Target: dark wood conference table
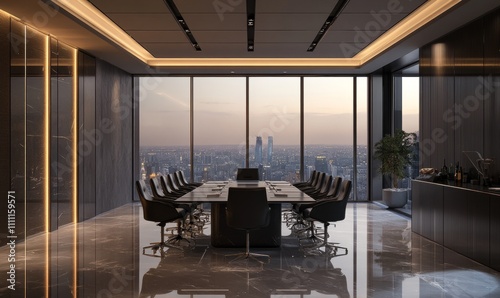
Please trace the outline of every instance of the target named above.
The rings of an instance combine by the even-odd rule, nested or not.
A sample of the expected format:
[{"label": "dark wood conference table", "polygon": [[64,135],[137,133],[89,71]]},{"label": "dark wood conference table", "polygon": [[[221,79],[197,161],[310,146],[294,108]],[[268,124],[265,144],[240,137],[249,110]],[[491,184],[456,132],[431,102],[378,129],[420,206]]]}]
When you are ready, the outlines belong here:
[{"label": "dark wood conference table", "polygon": [[281,213],[282,203],[299,203],[314,202],[312,198],[295,187],[288,182],[284,181],[256,181],[250,180],[246,181],[216,181],[208,182],[179,198],[175,201],[186,203],[211,203],[211,245],[215,247],[245,247],[245,231],[233,229],[226,225],[226,216],[225,211],[229,187],[266,187],[267,191],[267,199],[270,206],[270,223],[268,227],[250,232],[250,242],[252,247],[279,247],[281,244],[281,228],[282,224]]}]

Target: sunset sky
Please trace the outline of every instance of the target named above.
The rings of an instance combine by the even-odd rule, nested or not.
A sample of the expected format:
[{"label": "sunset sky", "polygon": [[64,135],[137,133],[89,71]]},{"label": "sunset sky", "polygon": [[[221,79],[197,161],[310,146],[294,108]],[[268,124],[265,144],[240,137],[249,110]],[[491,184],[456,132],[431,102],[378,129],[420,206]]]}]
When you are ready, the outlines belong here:
[{"label": "sunset sky", "polygon": [[[242,77],[195,77],[193,85],[194,109],[194,133],[195,145],[240,145],[245,143],[245,117],[246,79]],[[190,81],[188,77],[153,77],[140,79],[140,140],[142,146],[150,146],[189,145],[189,131]],[[304,82],[305,144],[349,145],[353,143],[353,77],[305,77]],[[265,144],[269,135],[273,136],[275,145],[299,145],[300,113],[300,77],[251,77],[249,81],[249,105],[250,141],[252,146],[256,136],[262,136]],[[418,117],[418,81],[404,81],[403,112],[410,114],[403,116],[403,129],[410,131],[418,131],[418,124],[413,124]],[[358,78],[358,144],[366,144],[366,134],[367,116],[366,112],[367,84],[366,78]]]}]

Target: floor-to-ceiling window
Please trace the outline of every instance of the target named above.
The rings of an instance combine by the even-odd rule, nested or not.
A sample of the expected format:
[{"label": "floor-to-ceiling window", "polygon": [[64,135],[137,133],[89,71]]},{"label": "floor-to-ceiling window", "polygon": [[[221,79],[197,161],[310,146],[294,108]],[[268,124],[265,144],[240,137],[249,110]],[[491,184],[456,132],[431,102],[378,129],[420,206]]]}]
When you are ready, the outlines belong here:
[{"label": "floor-to-ceiling window", "polygon": [[306,177],[312,169],[346,179],[353,180],[353,113],[354,95],[353,91],[354,77],[305,77],[304,82],[304,162]]},{"label": "floor-to-ceiling window", "polygon": [[177,170],[183,170],[188,179],[190,172],[190,77],[144,77],[139,79],[140,97],[140,155],[142,180],[160,174],[167,174]]},{"label": "floor-to-ceiling window", "polygon": [[368,77],[357,77],[356,80],[356,155],[356,177],[355,200],[369,200],[368,191]]},{"label": "floor-to-ceiling window", "polygon": [[193,132],[194,142],[194,181],[213,181],[235,179],[237,168],[245,166],[246,122],[246,78],[242,77],[195,77],[193,81],[193,111],[194,127]]},{"label": "floor-to-ceiling window", "polygon": [[249,82],[249,136],[250,158],[249,163],[250,167],[257,167],[261,169],[260,173],[263,180],[283,180],[294,182],[299,181],[300,165],[300,78],[296,77],[250,77]]},{"label": "floor-to-ceiling window", "polygon": [[[176,170],[183,170],[194,181],[225,180],[234,179],[237,167],[259,167],[263,180],[285,180],[293,182],[308,178],[312,169],[328,172],[333,175],[352,180],[356,187],[352,194],[353,200],[368,200],[367,158],[367,77],[341,77],[234,77],[140,77],[140,154],[142,179],[147,179],[152,176],[170,173]],[[300,148],[303,140],[304,148]]]}]

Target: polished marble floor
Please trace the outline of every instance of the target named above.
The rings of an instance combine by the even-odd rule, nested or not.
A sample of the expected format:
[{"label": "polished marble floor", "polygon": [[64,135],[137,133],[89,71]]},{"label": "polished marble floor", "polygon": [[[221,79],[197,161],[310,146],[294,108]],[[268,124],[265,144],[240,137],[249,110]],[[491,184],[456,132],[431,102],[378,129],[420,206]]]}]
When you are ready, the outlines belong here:
[{"label": "polished marble floor", "polygon": [[0,297],[10,297],[227,297],[500,297],[500,273],[479,264],[412,233],[409,219],[370,203],[348,203],[346,219],[329,228],[329,233],[335,240],[348,248],[348,254],[331,258],[319,256],[305,256],[299,248],[297,238],[283,225],[281,248],[257,248],[252,251],[271,255],[270,262],[262,265],[256,262],[231,262],[223,255],[241,251],[240,248],[215,248],[210,246],[210,227],[206,225],[203,234],[198,236],[194,248],[183,250],[169,248],[163,258],[143,254],[141,247],[159,239],[159,228],[154,223],[143,221],[141,205],[134,203],[118,208],[77,225],[68,225],[54,232],[31,237],[15,247],[15,263],[8,262],[9,247],[0,247],[0,267],[2,272],[8,272],[10,264],[15,264],[15,291],[7,288],[9,273],[1,278]]}]

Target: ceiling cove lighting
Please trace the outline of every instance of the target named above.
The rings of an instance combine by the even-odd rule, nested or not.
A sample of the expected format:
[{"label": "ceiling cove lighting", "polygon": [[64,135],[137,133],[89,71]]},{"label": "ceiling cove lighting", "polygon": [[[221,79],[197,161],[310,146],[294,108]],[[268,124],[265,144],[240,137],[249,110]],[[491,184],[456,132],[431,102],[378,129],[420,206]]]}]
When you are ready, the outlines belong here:
[{"label": "ceiling cove lighting", "polygon": [[173,0],[164,0],[164,1],[170,12],[171,12],[179,26],[180,26],[186,36],[189,40],[193,47],[196,51],[201,51],[201,48],[195,38],[181,14],[175,4]]},{"label": "ceiling cove lighting", "polygon": [[350,0],[339,0],[336,4],[320,29],[312,42],[306,51],[310,52],[314,51],[314,50],[320,41],[324,36],[330,27],[335,21],[338,17],[344,8],[346,7]]},{"label": "ceiling cove lighting", "polygon": [[250,53],[254,51],[254,47],[255,25],[255,10],[256,4],[255,0],[247,0],[246,2],[247,18],[247,49]]},{"label": "ceiling cove lighting", "polygon": [[106,16],[86,0],[50,0],[55,4],[68,12],[140,60],[152,67],[173,67],[177,66],[191,67],[195,66],[204,67],[233,67],[237,66],[244,67],[248,66],[253,67],[355,67],[360,67],[419,29],[462,1],[463,0],[428,0],[396,25],[391,28],[352,58],[251,58],[233,58],[229,59],[197,58],[184,59],[174,58],[155,58],[146,50]]}]

